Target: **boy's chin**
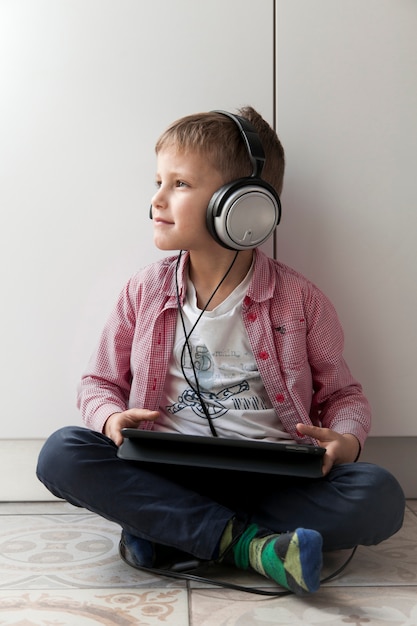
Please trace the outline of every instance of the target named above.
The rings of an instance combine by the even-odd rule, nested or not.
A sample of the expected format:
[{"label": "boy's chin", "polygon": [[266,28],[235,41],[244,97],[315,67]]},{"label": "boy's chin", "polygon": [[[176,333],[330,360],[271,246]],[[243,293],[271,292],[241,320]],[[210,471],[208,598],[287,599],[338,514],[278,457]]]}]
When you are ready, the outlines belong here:
[{"label": "boy's chin", "polygon": [[154,241],[154,244],[157,249],[163,251],[168,251],[166,252],[172,251],[176,251],[179,249],[168,245],[167,245]]},{"label": "boy's chin", "polygon": [[158,249],[164,251],[168,251],[176,249],[172,247],[172,244],[171,244],[167,241],[157,236],[154,236],[153,239],[154,246]]}]

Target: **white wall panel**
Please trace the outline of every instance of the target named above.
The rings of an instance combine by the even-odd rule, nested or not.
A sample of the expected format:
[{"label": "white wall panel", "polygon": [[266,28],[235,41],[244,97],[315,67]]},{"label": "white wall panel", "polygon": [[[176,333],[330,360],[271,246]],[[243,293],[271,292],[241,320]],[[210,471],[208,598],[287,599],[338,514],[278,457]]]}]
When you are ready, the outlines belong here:
[{"label": "white wall panel", "polygon": [[417,3],[406,0],[277,0],[277,126],[288,157],[283,199],[283,219],[277,234],[277,256],[305,274],[330,296],[337,308],[345,330],[347,359],[353,372],[361,381],[374,409],[373,435],[417,435],[415,390],[417,377],[417,327],[415,320],[417,305],[417,128],[416,120],[417,100],[416,60],[417,56]]},{"label": "white wall panel", "polygon": [[148,209],[154,186],[154,141],[171,120],[188,113],[215,108],[233,109],[251,103],[271,122],[273,115],[273,1],[258,2],[254,13],[251,0],[214,0],[204,3],[187,0],[155,0],[148,2],[133,0],[1,0],[0,5],[0,246],[1,296],[0,353],[2,421],[1,438],[42,438],[60,426],[80,421],[75,405],[75,387],[115,298],[127,278],[140,267],[162,255],[153,248]]}]

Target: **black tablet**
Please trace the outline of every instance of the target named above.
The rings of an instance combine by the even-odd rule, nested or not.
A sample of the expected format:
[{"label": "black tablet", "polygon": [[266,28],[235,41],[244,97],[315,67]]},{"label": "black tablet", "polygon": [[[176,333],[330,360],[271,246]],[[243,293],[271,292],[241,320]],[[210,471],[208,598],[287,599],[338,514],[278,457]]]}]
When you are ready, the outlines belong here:
[{"label": "black tablet", "polygon": [[122,430],[124,440],[118,451],[118,456],[124,460],[190,466],[207,467],[228,470],[243,471],[301,477],[318,478],[322,476],[322,466],[325,449],[317,446],[292,442],[276,442],[205,436],[198,436],[128,428]]}]

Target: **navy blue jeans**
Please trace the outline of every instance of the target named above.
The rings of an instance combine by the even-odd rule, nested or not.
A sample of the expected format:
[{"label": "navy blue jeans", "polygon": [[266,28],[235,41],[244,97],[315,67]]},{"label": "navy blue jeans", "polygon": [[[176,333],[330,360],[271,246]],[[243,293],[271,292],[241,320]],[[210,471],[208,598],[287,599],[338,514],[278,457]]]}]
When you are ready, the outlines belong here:
[{"label": "navy blue jeans", "polygon": [[311,480],[217,470],[158,465],[125,461],[118,458],[116,445],[104,435],[81,427],[64,427],[48,439],[40,453],[37,470],[38,477],[53,494],[77,506],[85,508],[118,524],[129,533],[163,545],[173,547],[202,559],[216,558],[220,539],[227,522],[235,515],[275,532],[292,531],[299,527],[314,529],[322,534],[325,550],[351,548],[357,545],[374,545],[386,539],[399,530],[402,525],[405,505],[403,492],[395,478],[383,468],[367,463],[344,464],[334,467],[327,477]]}]

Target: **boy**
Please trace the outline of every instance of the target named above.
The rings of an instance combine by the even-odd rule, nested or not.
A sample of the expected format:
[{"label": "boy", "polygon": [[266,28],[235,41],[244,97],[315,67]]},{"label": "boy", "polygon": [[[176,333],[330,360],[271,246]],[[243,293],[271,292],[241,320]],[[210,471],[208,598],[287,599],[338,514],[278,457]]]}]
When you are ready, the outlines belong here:
[{"label": "boy", "polygon": [[[160,249],[185,251],[145,268],[132,277],[121,294],[79,387],[79,405],[87,428],[65,427],[50,437],[40,454],[37,477],[56,495],[120,524],[122,531],[120,553],[133,567],[156,567],[168,550],[205,560],[230,562],[243,569],[250,568],[298,594],[313,592],[319,588],[322,551],[377,544],[401,528],[405,498],[396,480],[383,468],[356,462],[370,427],[370,408],[358,382],[352,376],[342,356],[343,336],[336,314],[328,299],[303,276],[260,252],[251,239],[265,216],[270,235],[279,219],[285,156],[277,135],[254,109],[247,107],[237,117],[225,112],[203,113],[180,119],[163,132],[156,145],[157,162],[156,191],[151,204],[155,245]],[[276,441],[317,442],[326,449],[321,480],[283,478],[181,467],[129,463],[116,456],[124,427],[151,428],[155,430]],[[255,218],[254,226],[244,226],[242,237],[234,242],[233,224],[216,225],[218,189],[222,198],[236,179],[256,201],[247,213],[244,194],[242,220]],[[251,187],[260,174],[266,190]],[[270,206],[276,214],[271,227]]]}]

